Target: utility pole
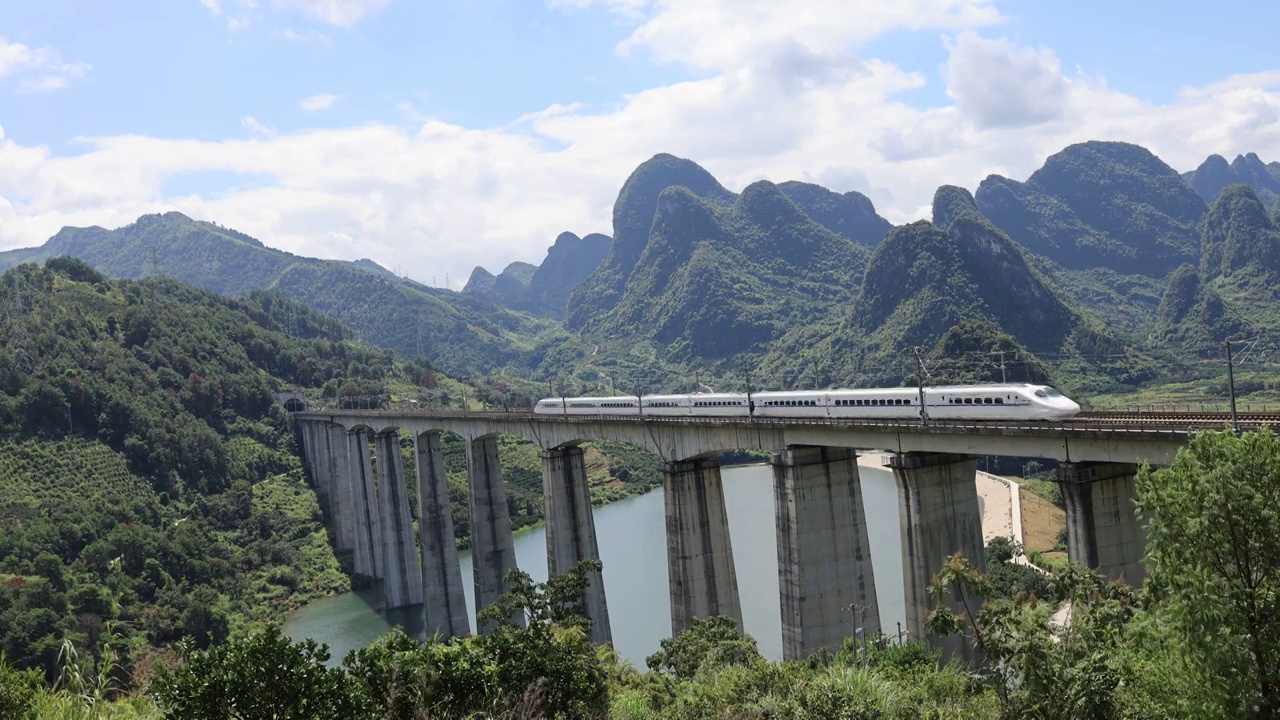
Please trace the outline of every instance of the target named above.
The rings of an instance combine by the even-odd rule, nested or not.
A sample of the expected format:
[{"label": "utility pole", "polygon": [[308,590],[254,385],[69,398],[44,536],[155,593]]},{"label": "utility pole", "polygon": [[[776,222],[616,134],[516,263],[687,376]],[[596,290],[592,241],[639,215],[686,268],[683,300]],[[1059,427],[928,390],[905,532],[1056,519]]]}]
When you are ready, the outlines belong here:
[{"label": "utility pole", "polygon": [[920,347],[916,346],[911,349],[917,362],[917,380],[920,408],[919,412],[920,416],[920,422],[922,427],[927,426],[927,416],[925,400],[925,395],[923,389],[923,379],[925,372],[924,364],[920,354]]},{"label": "utility pole", "polygon": [[12,300],[8,308],[9,321],[10,345],[13,351],[15,363],[20,372],[27,374],[33,373],[35,366],[34,358],[30,350],[29,339],[27,334],[25,317],[26,311],[24,304],[20,277],[20,273],[14,272],[12,276],[13,283],[12,292]]},{"label": "utility pole", "polygon": [[994,351],[991,353],[999,356],[999,365],[1002,375],[1002,384],[1007,384],[1006,366],[1004,360],[1004,351]]},{"label": "utility pole", "polygon": [[1234,382],[1234,378],[1232,352],[1232,342],[1228,339],[1225,343],[1226,347],[1226,357],[1227,361],[1231,420],[1233,431],[1238,435],[1240,431],[1237,413],[1236,396]]},{"label": "utility pole", "polygon": [[751,393],[752,393],[752,384],[749,370],[744,371],[746,383],[746,390],[749,412],[749,416],[753,418],[754,416],[754,404]]}]

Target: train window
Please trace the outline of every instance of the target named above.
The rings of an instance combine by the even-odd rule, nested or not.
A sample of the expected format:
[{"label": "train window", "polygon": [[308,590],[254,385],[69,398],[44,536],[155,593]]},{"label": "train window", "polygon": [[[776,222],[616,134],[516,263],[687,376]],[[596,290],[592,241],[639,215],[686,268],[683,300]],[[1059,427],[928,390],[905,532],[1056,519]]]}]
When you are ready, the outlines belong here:
[{"label": "train window", "polygon": [[1004,399],[998,397],[994,399],[995,404],[1004,404]]},{"label": "train window", "polygon": [[992,399],[988,397],[983,399],[983,403],[988,405],[993,403]]}]

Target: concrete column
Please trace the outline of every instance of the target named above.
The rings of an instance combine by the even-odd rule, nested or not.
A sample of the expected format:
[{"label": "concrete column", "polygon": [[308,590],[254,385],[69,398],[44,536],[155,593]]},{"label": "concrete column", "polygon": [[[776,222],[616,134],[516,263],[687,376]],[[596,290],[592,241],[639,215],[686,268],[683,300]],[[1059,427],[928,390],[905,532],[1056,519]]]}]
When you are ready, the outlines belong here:
[{"label": "concrete column", "polygon": [[881,628],[862,496],[855,451],[844,448],[793,446],[773,456],[780,596],[782,616],[783,654],[785,660],[801,660],[824,648],[833,652],[839,649],[846,637],[855,637],[860,626],[865,634],[876,635]]},{"label": "concrete column", "polygon": [[326,505],[329,492],[329,486],[326,480],[326,459],[323,452],[322,427],[321,423],[315,422],[301,421],[299,429],[302,440],[302,457],[313,487],[322,506]]},{"label": "concrete column", "polygon": [[392,609],[423,604],[423,583],[411,515],[398,431],[380,433],[376,438],[380,487],[379,493],[382,531],[382,544],[386,570],[384,589],[386,608]]},{"label": "concrete column", "polygon": [[352,551],[354,547],[354,525],[355,515],[352,476],[348,462],[349,446],[346,430],[336,425],[328,425],[323,432],[325,451],[325,457],[329,466],[328,473],[332,480],[332,490],[329,507],[331,512],[331,527],[334,537],[334,543],[339,551]]},{"label": "concrete column", "polygon": [[[490,436],[468,442],[468,455],[472,551],[476,609],[478,613],[498,599],[507,588],[506,577],[509,572],[517,568],[511,524],[496,437]],[[490,626],[480,622],[479,632],[486,632]],[[512,620],[523,626],[523,618],[514,616]]]},{"label": "concrete column", "polygon": [[463,637],[470,634],[470,625],[465,600],[450,505],[450,498],[439,432],[428,432],[415,437],[416,472],[419,515],[419,533],[426,629],[429,634],[438,632],[444,637]]},{"label": "concrete column", "polygon": [[[555,577],[571,569],[578,561],[599,559],[599,555],[582,447],[561,447],[541,452],[543,470],[548,576]],[[588,576],[588,583],[583,600],[583,610],[592,623],[589,633],[593,644],[611,643],[611,630],[604,587],[601,573],[592,571]]]},{"label": "concrete column", "polygon": [[[972,456],[928,453],[908,453],[893,457],[890,461],[899,490],[900,513],[907,628],[913,640],[926,638],[925,623],[932,606],[929,597],[929,586],[948,557],[959,552],[980,571],[986,571],[980,507],[976,487],[976,461]],[[959,636],[933,640],[947,656],[964,660],[976,666],[981,659],[972,645]],[[954,612],[961,613],[965,608],[954,598],[950,606]]]},{"label": "concrete column", "polygon": [[361,429],[348,433],[348,459],[352,486],[354,518],[354,571],[377,580],[385,576],[381,540],[382,535],[378,500],[369,448],[369,430]]},{"label": "concrete column", "polygon": [[1146,531],[1135,513],[1135,479],[1138,466],[1129,464],[1092,463],[1062,463],[1057,472],[1066,507],[1069,557],[1071,561],[1096,570],[1109,579],[1122,579],[1131,586],[1141,587],[1147,573],[1141,561],[1145,550]]},{"label": "concrete column", "polygon": [[691,627],[693,619],[722,615],[731,617],[742,631],[742,614],[719,463],[713,459],[698,459],[683,462],[667,463],[664,467],[664,491],[672,631],[673,635]]}]

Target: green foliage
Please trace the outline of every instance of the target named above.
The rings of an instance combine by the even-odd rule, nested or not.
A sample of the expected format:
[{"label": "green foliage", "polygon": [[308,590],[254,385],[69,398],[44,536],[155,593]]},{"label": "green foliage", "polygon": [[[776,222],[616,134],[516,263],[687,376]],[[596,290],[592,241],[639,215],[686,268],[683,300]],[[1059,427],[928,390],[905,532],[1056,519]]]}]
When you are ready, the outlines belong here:
[{"label": "green foliage", "polygon": [[[1071,566],[1054,578],[1059,591],[1073,605],[1070,624],[1055,629],[1050,622],[1050,607],[1031,595],[999,599],[991,579],[977,572],[962,556],[955,555],[945,564],[929,591],[939,606],[928,616],[928,631],[938,635],[963,635],[985,658],[985,675],[999,699],[1002,718],[1078,720],[1092,718],[1103,720],[1117,716],[1128,669],[1111,659],[1122,644],[1125,627],[1134,614],[1137,596],[1124,584],[1111,584],[1089,571]],[[953,592],[970,610],[961,616],[951,611],[942,600]]]},{"label": "green foliage", "polygon": [[1233,712],[1273,718],[1280,713],[1280,534],[1280,502],[1274,490],[1280,479],[1280,439],[1268,429],[1238,437],[1228,432],[1204,432],[1193,437],[1188,447],[1180,450],[1173,467],[1155,473],[1144,466],[1137,479],[1138,501],[1148,524],[1147,558],[1152,572],[1151,587],[1171,626],[1177,629],[1187,649],[1187,661],[1234,701]]},{"label": "green foliage", "polygon": [[723,615],[707,618],[695,618],[690,628],[673,637],[661,641],[661,649],[648,657],[645,662],[651,671],[665,673],[682,680],[692,679],[708,662],[715,667],[749,664],[761,658],[754,639],[740,634],[734,620]]},{"label": "green foliage", "polygon": [[1023,556],[1023,549],[1020,543],[1015,542],[1004,536],[997,536],[987,543],[985,553],[987,575],[993,597],[1014,599],[1020,596],[1025,597],[1034,596],[1040,600],[1055,601],[1059,599],[1053,579],[1041,569],[1018,563],[1014,559]]},{"label": "green foliage", "polygon": [[39,672],[19,670],[8,663],[2,653],[0,653],[0,718],[24,718],[42,684],[42,678]]},{"label": "green foliage", "polygon": [[240,640],[205,650],[183,649],[183,664],[173,671],[161,671],[151,688],[165,717],[183,720],[339,720],[374,717],[369,700],[356,689],[356,681],[341,670],[325,667],[329,657],[328,648],[309,640],[294,644],[273,626]]}]

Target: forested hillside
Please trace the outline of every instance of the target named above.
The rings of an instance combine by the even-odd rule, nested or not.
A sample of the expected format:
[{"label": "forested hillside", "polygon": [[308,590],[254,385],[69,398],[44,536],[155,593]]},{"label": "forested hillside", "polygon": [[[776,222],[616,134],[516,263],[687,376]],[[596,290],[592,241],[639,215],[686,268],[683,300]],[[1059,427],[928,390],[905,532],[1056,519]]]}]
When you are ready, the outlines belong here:
[{"label": "forested hillside", "polygon": [[[954,360],[998,350],[1023,359],[1013,380],[1035,380],[1044,376],[1036,355],[1051,354],[1057,367],[1055,381],[1077,389],[1137,384],[1154,377],[1151,359],[1132,349],[1067,297],[1059,287],[1034,267],[1024,251],[979,212],[971,195],[960,187],[941,187],[935,195],[932,222],[922,221],[893,229],[877,248],[868,265],[862,290],[841,322],[819,343],[808,337],[778,345],[767,362],[785,372],[811,371],[835,381],[872,384],[895,383],[912,374],[913,358],[903,351],[918,346],[931,358]],[[1003,376],[993,364],[984,376],[954,379],[998,380]],[[1115,356],[1102,363],[1098,356]]]},{"label": "forested hillside", "polygon": [[1205,220],[1199,268],[1184,264],[1173,274],[1159,309],[1153,335],[1167,343],[1201,351],[1214,351],[1222,341],[1280,330],[1280,250],[1280,228],[1268,215],[1266,209],[1250,185],[1233,184],[1223,190]]},{"label": "forested hillside", "polygon": [[484,301],[406,281],[370,261],[345,262],[301,257],[266,247],[247,235],[173,212],[144,216],[132,224],[112,231],[97,227],[64,229],[42,247],[0,253],[0,271],[22,262],[38,261],[62,254],[83,259],[108,276],[128,279],[160,274],[231,297],[256,289],[271,289],[352,325],[361,340],[397,351],[403,357],[425,356],[446,371],[461,375],[486,372],[518,359],[532,345],[527,339],[546,329],[536,321]]},{"label": "forested hillside", "polygon": [[290,301],[264,294],[234,301],[169,280],[111,281],[79,260],[54,257],[42,268],[23,264],[0,277],[4,307],[0,349],[0,559],[0,650],[13,661],[53,674],[62,638],[72,639],[83,653],[94,649],[108,622],[116,628],[123,657],[142,660],[147,646],[160,646],[188,634],[200,645],[222,640],[245,623],[274,619],[308,599],[349,587],[320,525],[320,508],[304,481],[288,419],[271,392],[341,382],[351,394],[379,393],[392,359],[390,352],[350,343],[343,328]]}]

